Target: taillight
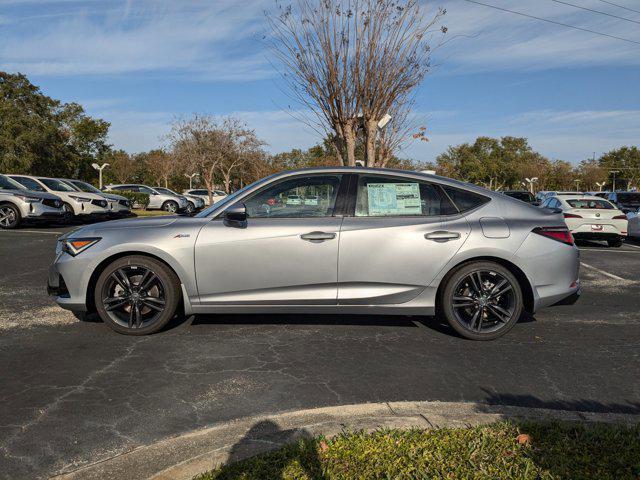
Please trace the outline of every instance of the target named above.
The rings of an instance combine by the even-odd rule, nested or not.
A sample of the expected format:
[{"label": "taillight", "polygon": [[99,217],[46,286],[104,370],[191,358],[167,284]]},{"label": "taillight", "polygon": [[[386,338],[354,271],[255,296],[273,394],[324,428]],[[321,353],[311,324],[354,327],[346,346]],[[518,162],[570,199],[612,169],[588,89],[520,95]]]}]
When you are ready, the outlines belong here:
[{"label": "taillight", "polygon": [[611,218],[614,220],[626,220],[627,218],[627,216],[625,215],[617,215]]},{"label": "taillight", "polygon": [[531,230],[535,233],[568,245],[574,245],[574,239],[570,231],[565,227],[538,227]]},{"label": "taillight", "polygon": [[564,218],[584,218],[581,215],[569,213],[564,213]]}]

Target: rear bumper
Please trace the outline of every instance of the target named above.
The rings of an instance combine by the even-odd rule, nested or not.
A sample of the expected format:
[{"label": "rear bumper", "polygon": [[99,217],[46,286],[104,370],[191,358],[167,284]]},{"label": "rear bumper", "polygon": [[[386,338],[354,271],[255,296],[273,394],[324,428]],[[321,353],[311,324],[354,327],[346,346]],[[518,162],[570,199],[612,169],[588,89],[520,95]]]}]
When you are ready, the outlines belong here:
[{"label": "rear bumper", "polygon": [[572,305],[576,303],[579,299],[581,295],[581,288],[578,288],[578,290],[564,298],[560,300],[551,306],[561,306]]},{"label": "rear bumper", "polygon": [[572,234],[575,239],[582,240],[606,240],[610,239],[613,240],[619,238],[623,238],[627,235],[623,235],[618,232],[573,232]]}]

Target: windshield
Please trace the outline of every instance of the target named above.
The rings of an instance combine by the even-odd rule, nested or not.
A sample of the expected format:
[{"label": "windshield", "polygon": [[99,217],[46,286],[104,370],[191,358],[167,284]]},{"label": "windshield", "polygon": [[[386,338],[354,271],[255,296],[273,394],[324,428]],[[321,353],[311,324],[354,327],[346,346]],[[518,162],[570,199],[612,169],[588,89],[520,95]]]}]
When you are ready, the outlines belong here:
[{"label": "windshield", "polygon": [[619,202],[628,203],[640,203],[640,193],[617,193],[618,200]]},{"label": "windshield", "polygon": [[602,199],[583,199],[567,200],[567,202],[572,208],[581,209],[613,209],[615,208],[612,204],[607,201]]},{"label": "windshield", "polygon": [[70,186],[63,182],[55,179],[47,179],[41,178],[43,179],[38,179],[43,183],[50,189],[54,191],[67,192],[74,192],[78,190],[76,190]]},{"label": "windshield", "polygon": [[3,175],[0,175],[0,190],[25,190],[25,189],[22,185],[15,181]]},{"label": "windshield", "polygon": [[154,187],[155,189],[156,190],[160,192],[167,193],[167,194],[179,196],[177,193],[167,188],[161,187]]},{"label": "windshield", "polygon": [[99,189],[88,183],[76,180],[72,180],[68,182],[78,189],[83,192],[89,193],[93,193],[102,194],[103,192],[99,190]]},{"label": "windshield", "polygon": [[265,182],[277,175],[278,174],[274,174],[269,176],[245,186],[239,190],[225,197],[209,207],[208,209],[203,210],[195,216],[199,218],[206,217],[223,206],[228,205],[232,203],[240,196],[257,185]]},{"label": "windshield", "polygon": [[505,192],[505,195],[509,196],[516,199],[526,202],[534,201],[534,197],[531,193],[527,192]]}]

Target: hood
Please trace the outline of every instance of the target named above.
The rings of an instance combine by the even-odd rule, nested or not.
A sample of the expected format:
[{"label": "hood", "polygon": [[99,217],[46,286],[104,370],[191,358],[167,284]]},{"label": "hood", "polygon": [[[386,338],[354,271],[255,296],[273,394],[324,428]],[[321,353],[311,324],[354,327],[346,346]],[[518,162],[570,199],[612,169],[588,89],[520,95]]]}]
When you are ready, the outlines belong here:
[{"label": "hood", "polygon": [[151,228],[156,228],[170,225],[180,218],[185,217],[175,216],[169,216],[149,217],[128,219],[114,220],[83,226],[75,229],[60,237],[62,239],[72,237],[95,236],[100,236],[100,232],[104,232],[105,230],[120,229]]},{"label": "hood", "polygon": [[28,190],[7,190],[6,193],[18,194],[27,195],[36,198],[43,199],[60,200],[60,197],[54,194],[47,192],[36,191]]},{"label": "hood", "polygon": [[71,196],[86,198],[93,200],[104,200],[105,198],[103,195],[94,193],[86,192],[80,192],[74,191],[72,192],[61,192],[59,193],[64,193]]}]

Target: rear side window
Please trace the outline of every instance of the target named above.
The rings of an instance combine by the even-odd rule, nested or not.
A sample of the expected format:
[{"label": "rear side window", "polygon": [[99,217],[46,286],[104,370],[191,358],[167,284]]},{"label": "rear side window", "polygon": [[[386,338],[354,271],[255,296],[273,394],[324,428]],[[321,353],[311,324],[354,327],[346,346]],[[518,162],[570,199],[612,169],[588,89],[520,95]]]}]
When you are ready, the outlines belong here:
[{"label": "rear side window", "polygon": [[363,217],[416,216],[435,216],[456,213],[455,207],[436,185],[411,179],[371,176],[360,176],[358,182],[355,217]]},{"label": "rear side window", "polygon": [[486,203],[490,200],[488,197],[465,190],[444,185],[442,187],[446,193],[453,202],[459,211],[462,212],[470,210],[480,206]]}]

